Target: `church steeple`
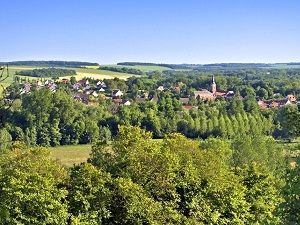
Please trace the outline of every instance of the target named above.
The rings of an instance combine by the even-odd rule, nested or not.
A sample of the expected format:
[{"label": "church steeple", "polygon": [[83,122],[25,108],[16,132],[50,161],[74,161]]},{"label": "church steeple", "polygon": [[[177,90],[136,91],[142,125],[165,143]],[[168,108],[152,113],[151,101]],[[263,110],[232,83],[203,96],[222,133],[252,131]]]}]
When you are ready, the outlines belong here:
[{"label": "church steeple", "polygon": [[211,87],[211,91],[215,96],[216,92],[216,85],[214,77],[214,74],[212,77]]}]

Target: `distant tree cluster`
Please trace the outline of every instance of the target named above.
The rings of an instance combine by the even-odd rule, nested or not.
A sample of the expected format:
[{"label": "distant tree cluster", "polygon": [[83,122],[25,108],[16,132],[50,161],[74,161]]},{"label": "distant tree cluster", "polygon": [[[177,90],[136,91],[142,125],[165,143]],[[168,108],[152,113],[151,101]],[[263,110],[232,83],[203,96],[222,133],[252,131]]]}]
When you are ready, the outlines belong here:
[{"label": "distant tree cluster", "polygon": [[166,67],[172,69],[188,69],[190,68],[186,65],[184,64],[167,64],[151,63],[134,62],[119,62],[121,63],[117,63],[117,65],[136,66],[157,66]]},{"label": "distant tree cluster", "polygon": [[74,67],[93,66],[99,66],[99,64],[97,63],[84,62],[76,61],[15,61],[11,62],[1,62],[0,64],[5,64],[12,66],[35,66],[52,67]]},{"label": "distant tree cluster", "polygon": [[203,67],[207,67],[224,68],[243,68],[241,69],[248,68],[255,68],[270,67],[275,65],[273,64],[257,63],[216,63],[214,64],[204,64]]},{"label": "distant tree cluster", "polygon": [[165,64],[153,63],[133,62],[121,62],[116,65],[138,66],[136,65],[145,66],[160,66],[178,70],[183,69],[193,69],[202,70],[223,69],[257,69],[274,68],[278,67],[299,66],[300,64],[299,62],[287,63],[224,63],[204,64]]},{"label": "distant tree cluster", "polygon": [[18,75],[34,77],[41,77],[39,78],[46,77],[54,77],[69,76],[76,75],[76,71],[74,70],[67,69],[51,68],[45,68],[41,69],[27,70],[18,71],[14,74]]},{"label": "distant tree cluster", "polygon": [[143,72],[141,70],[133,68],[121,67],[122,68],[118,67],[114,67],[102,66],[98,68],[101,70],[106,70],[115,72],[126,73],[139,75],[143,75]]}]

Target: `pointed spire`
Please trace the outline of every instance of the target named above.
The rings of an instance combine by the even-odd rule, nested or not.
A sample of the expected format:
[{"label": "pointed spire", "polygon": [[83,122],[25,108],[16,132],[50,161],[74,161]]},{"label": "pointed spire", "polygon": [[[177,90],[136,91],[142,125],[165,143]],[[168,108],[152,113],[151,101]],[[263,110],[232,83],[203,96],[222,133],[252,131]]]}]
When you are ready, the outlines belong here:
[{"label": "pointed spire", "polygon": [[212,77],[211,90],[211,91],[214,95],[216,92],[216,85],[214,77],[214,74]]}]

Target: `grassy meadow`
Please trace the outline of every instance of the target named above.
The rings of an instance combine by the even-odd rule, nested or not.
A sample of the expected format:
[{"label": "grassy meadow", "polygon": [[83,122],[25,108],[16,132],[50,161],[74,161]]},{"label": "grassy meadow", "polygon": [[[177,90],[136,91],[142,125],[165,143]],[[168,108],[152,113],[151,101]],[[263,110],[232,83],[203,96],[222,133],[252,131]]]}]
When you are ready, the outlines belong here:
[{"label": "grassy meadow", "polygon": [[[65,145],[53,147],[49,147],[52,151],[52,157],[53,159],[57,159],[61,164],[69,167],[79,163],[86,162],[89,157],[91,150],[92,144],[87,144],[85,145]],[[155,142],[161,142],[164,140],[162,139],[151,139]]]},{"label": "grassy meadow", "polygon": [[285,152],[293,158],[299,157],[300,155],[300,138],[295,138],[297,139],[287,140],[277,140],[277,143],[283,148]]},{"label": "grassy meadow", "polygon": [[1,85],[3,85],[5,87],[9,86],[13,81],[13,77],[15,73],[15,72],[23,70],[30,70],[35,68],[23,67],[14,67],[16,66],[10,67],[9,65],[8,70],[8,75],[9,75],[7,78],[7,69],[5,65],[5,70],[3,71],[1,71],[2,76],[1,80],[4,80],[2,81],[1,81]]},{"label": "grassy meadow", "polygon": [[86,162],[89,155],[91,151],[91,146],[93,145],[73,145],[69,146],[61,146],[53,147],[49,148],[52,150],[52,158],[56,159],[62,164],[66,166],[71,166],[75,164],[78,164],[82,162]]}]

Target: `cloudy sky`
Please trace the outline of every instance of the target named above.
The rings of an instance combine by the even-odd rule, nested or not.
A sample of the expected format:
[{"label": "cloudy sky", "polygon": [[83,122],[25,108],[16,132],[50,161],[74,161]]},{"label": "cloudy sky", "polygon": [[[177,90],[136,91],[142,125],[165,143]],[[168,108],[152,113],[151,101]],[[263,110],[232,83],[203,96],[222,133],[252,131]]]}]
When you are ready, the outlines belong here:
[{"label": "cloudy sky", "polygon": [[0,61],[35,60],[70,60],[96,62],[102,64],[111,64],[123,61],[167,63],[199,63],[240,62],[300,62],[300,0],[294,0],[150,0],[36,0],[2,0],[0,12]]}]

